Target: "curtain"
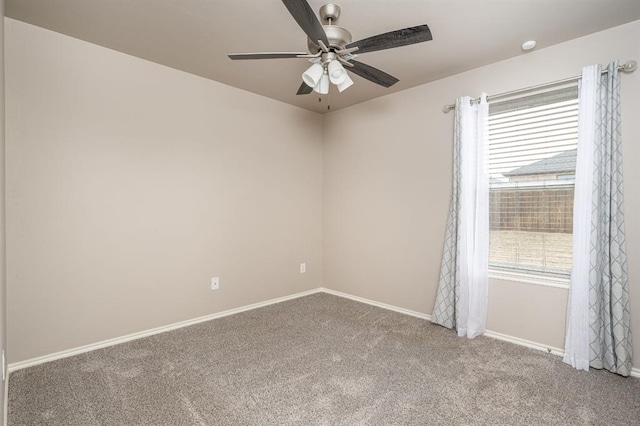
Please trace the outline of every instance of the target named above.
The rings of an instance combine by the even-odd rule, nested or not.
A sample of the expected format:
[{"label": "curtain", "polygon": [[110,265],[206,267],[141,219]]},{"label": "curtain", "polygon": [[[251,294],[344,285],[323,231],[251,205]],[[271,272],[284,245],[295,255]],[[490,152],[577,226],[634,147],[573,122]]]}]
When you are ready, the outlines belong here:
[{"label": "curtain", "polygon": [[609,64],[608,73],[602,74],[599,64],[584,68],[580,85],[577,159],[574,207],[574,260],[568,306],[564,362],[578,369],[603,368],[627,377],[632,369],[632,343],[624,229],[622,166],[622,147],[621,140],[618,62]]},{"label": "curtain", "polygon": [[459,336],[475,337],[484,333],[486,328],[489,234],[489,204],[488,149],[486,128],[488,119],[488,105],[486,96],[483,92],[479,103],[473,105],[469,96],[462,97],[456,100],[454,127],[454,150],[453,183],[439,283],[436,301],[432,316],[432,322],[451,328],[456,328]]}]

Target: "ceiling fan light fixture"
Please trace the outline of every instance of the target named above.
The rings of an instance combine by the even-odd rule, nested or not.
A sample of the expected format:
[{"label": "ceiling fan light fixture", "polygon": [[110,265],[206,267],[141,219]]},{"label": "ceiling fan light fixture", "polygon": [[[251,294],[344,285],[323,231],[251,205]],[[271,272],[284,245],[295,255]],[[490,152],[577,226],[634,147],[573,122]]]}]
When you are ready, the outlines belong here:
[{"label": "ceiling fan light fixture", "polygon": [[314,88],[318,85],[324,74],[324,68],[320,63],[315,63],[302,74],[302,80],[310,87]]},{"label": "ceiling fan light fixture", "polygon": [[333,84],[338,85],[344,82],[347,75],[345,70],[341,63],[337,60],[332,60],[328,65],[328,71],[330,80]]},{"label": "ceiling fan light fixture", "polygon": [[340,93],[342,92],[354,84],[353,80],[349,77],[347,73],[345,71],[344,75],[345,77],[341,83],[336,85]]},{"label": "ceiling fan light fixture", "polygon": [[[305,58],[314,64],[302,74],[303,82],[298,89],[296,95],[307,95],[314,91],[321,94],[329,94],[330,84],[335,84],[341,93],[354,83],[348,75],[347,70],[362,78],[386,88],[390,87],[399,81],[396,77],[369,65],[354,60],[356,51],[360,54],[411,45],[429,41],[433,39],[431,32],[427,24],[418,25],[375,35],[353,42],[351,32],[335,24],[341,13],[340,7],[332,3],[326,4],[320,8],[320,21],[309,4],[309,0],[282,0],[283,4],[307,37],[308,52],[276,52],[238,53],[228,55],[231,60]],[[345,70],[344,65],[350,67]]]},{"label": "ceiling fan light fixture", "polygon": [[314,91],[315,91],[320,94],[325,95],[329,93],[330,80],[328,74],[324,73],[320,79],[320,80],[316,86],[314,87]]}]

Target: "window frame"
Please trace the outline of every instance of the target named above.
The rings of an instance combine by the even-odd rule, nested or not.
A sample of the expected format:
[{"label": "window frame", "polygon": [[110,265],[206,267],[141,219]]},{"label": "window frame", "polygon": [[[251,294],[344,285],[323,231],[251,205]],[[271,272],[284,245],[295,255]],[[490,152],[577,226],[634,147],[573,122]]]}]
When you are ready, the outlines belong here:
[{"label": "window frame", "polygon": [[570,276],[556,276],[548,274],[537,273],[533,271],[529,272],[517,272],[514,270],[503,269],[489,266],[488,275],[490,279],[504,280],[549,287],[565,289],[569,289],[571,280]]},{"label": "window frame", "polygon": [[[555,274],[551,272],[546,272],[524,269],[526,268],[512,268],[493,265],[489,262],[488,271],[489,278],[493,279],[524,283],[529,284],[549,287],[563,289],[569,289],[571,280],[571,270],[566,274]],[[530,96],[542,95],[543,93],[533,94],[529,94],[511,99],[517,101]],[[563,89],[569,89],[573,87],[577,90],[577,85],[572,85]],[[559,101],[549,101],[544,104],[552,104]],[[488,149],[490,145],[489,138],[487,137]],[[575,187],[575,181],[571,187]],[[559,89],[555,88],[552,92]],[[505,102],[501,100],[499,103]]]}]

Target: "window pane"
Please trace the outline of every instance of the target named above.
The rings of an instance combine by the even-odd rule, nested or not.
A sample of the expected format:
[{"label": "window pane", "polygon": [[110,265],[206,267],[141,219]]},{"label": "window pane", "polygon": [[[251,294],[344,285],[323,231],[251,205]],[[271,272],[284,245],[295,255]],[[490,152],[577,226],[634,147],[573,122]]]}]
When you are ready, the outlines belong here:
[{"label": "window pane", "polygon": [[577,86],[520,98],[490,105],[489,127],[490,221],[490,267],[538,273],[570,275],[572,264],[573,203],[577,139]]}]

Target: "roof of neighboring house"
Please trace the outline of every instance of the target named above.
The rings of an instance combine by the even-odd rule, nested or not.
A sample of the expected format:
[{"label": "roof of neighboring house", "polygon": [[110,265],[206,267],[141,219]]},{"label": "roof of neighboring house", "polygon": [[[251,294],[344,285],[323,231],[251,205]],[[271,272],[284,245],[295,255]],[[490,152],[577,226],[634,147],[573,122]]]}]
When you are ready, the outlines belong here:
[{"label": "roof of neighboring house", "polygon": [[560,153],[552,157],[540,160],[528,165],[527,165],[502,174],[507,177],[540,174],[571,172],[575,171],[576,163],[577,151],[576,149]]}]

